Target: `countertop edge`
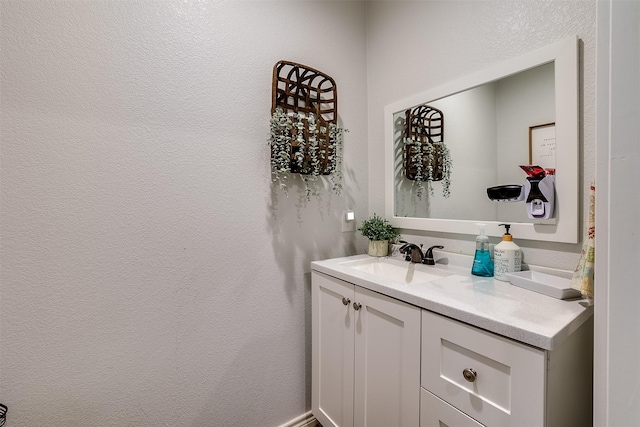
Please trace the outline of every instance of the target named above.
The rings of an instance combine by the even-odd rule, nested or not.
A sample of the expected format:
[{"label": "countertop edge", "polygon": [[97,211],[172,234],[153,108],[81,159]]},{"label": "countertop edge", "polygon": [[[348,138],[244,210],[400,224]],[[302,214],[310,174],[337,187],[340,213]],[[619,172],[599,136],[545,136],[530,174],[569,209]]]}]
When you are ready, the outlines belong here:
[{"label": "countertop edge", "polygon": [[401,290],[373,282],[369,280],[345,273],[326,265],[326,261],[336,261],[353,259],[353,257],[342,257],[337,259],[311,262],[311,270],[325,274],[361,287],[399,300],[470,325],[514,340],[522,343],[546,350],[554,350],[593,315],[593,306],[587,307],[559,329],[552,334],[544,334],[486,317],[479,313],[454,307],[429,299],[406,293]]}]

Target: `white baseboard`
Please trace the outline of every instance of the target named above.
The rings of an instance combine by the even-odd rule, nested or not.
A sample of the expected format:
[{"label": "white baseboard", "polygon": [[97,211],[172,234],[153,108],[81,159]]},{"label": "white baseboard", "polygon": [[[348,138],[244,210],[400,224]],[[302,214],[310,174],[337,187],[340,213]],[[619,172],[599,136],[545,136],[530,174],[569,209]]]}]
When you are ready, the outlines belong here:
[{"label": "white baseboard", "polygon": [[310,411],[309,411],[283,424],[278,427],[308,427],[319,426],[316,419]]}]

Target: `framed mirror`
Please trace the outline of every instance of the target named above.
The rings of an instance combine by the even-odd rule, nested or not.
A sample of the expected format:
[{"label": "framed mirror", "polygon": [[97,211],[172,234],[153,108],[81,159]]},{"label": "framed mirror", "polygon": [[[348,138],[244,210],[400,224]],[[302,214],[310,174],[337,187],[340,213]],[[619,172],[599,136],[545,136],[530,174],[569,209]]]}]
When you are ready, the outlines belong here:
[{"label": "framed mirror", "polygon": [[[477,223],[485,223],[488,236],[501,236],[504,229],[498,225],[506,222],[512,224],[512,233],[522,239],[568,243],[578,243],[579,219],[579,196],[578,41],[575,36],[561,41],[391,104],[385,107],[385,215],[394,226],[405,229],[476,235],[478,231]],[[444,126],[443,139],[450,153],[451,161],[450,187],[443,193],[441,182],[436,181],[424,183],[431,191],[417,191],[416,182],[408,179],[404,170],[406,111],[425,105],[442,112]],[[529,219],[524,201],[496,202],[488,198],[486,188],[502,185],[523,185],[527,176],[519,166],[530,164],[534,160],[546,162],[544,167],[553,171],[555,179],[555,206],[552,219]]]}]

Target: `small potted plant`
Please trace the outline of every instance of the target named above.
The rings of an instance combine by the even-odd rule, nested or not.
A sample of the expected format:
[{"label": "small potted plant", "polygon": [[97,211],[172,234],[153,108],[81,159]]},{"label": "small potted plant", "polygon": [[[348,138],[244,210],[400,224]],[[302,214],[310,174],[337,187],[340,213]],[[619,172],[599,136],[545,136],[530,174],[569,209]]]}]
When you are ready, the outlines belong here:
[{"label": "small potted plant", "polygon": [[374,213],[372,217],[363,221],[361,225],[358,229],[365,238],[366,236],[369,240],[368,254],[371,256],[387,256],[388,252],[388,247],[389,241],[393,240],[400,236],[397,230],[385,219]]}]

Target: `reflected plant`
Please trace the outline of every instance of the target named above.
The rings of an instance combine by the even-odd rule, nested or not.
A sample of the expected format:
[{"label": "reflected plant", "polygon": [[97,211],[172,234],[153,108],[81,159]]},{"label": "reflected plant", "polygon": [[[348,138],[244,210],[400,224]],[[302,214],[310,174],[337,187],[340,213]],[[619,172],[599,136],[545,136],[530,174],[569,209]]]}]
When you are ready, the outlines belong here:
[{"label": "reflected plant", "polygon": [[413,184],[416,188],[416,196],[421,200],[425,191],[425,182],[430,195],[434,196],[433,182],[438,181],[442,181],[442,193],[445,198],[450,197],[450,193],[452,161],[449,149],[444,143],[419,142],[415,141],[410,138],[404,138],[405,150],[408,150],[412,165],[415,169],[415,174],[413,178]]}]

